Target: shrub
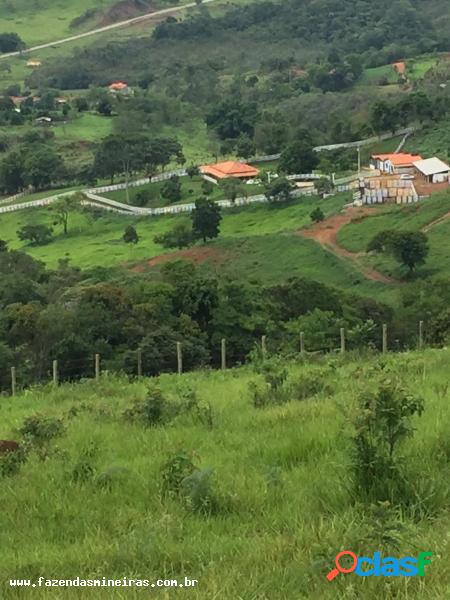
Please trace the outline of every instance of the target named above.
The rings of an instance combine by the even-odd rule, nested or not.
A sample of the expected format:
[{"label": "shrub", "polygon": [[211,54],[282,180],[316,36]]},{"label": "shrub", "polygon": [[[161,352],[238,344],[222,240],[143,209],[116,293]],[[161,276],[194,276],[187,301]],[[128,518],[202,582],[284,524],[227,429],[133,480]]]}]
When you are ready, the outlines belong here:
[{"label": "shrub", "polygon": [[190,475],[184,478],[181,483],[181,489],[184,502],[187,509],[197,513],[209,514],[215,510],[217,505],[213,491],[213,478],[214,472],[211,468],[202,470],[196,470]]},{"label": "shrub", "polygon": [[0,477],[5,477],[14,475],[18,473],[21,467],[25,462],[27,457],[25,448],[21,445],[19,449],[13,452],[7,452],[1,455],[0,456]]},{"label": "shrub", "polygon": [[424,407],[423,399],[410,395],[398,382],[390,379],[385,379],[374,394],[365,392],[359,397],[359,406],[354,421],[355,433],[354,440],[354,456],[353,465],[358,491],[366,498],[376,501],[390,500],[399,494],[401,499],[404,483],[400,468],[402,460],[398,453],[398,448],[402,441],[414,434],[411,419],[415,415],[421,415]]},{"label": "shrub", "polygon": [[124,414],[125,418],[132,421],[137,421],[148,427],[158,425],[167,420],[171,411],[169,403],[159,388],[154,387],[149,389],[147,393],[147,397],[142,401],[136,401],[133,406],[125,411]]},{"label": "shrub", "polygon": [[290,384],[291,398],[299,400],[304,400],[323,392],[329,392],[331,391],[324,378],[325,374],[322,370],[316,373],[303,373],[300,377]]},{"label": "shrub", "polygon": [[65,427],[62,420],[55,417],[49,417],[44,415],[36,414],[25,419],[22,426],[19,430],[20,434],[34,444],[40,446],[56,437],[60,436],[65,432]]},{"label": "shrub", "polygon": [[183,480],[194,473],[197,468],[193,462],[192,457],[186,450],[180,449],[164,463],[161,469],[162,485],[162,490],[163,494],[179,494],[181,489]]},{"label": "shrub", "polygon": [[72,470],[71,475],[72,482],[83,483],[92,479],[96,472],[96,467],[92,464],[98,452],[98,448],[96,444],[91,442],[81,453],[79,459],[75,464]]},{"label": "shrub", "polygon": [[254,382],[249,382],[249,389],[252,399],[253,404],[257,409],[268,405],[279,404],[289,401],[288,391],[285,385],[288,374],[287,370],[284,366],[284,362],[278,357],[273,357],[254,364],[254,369],[264,377],[264,385]]}]

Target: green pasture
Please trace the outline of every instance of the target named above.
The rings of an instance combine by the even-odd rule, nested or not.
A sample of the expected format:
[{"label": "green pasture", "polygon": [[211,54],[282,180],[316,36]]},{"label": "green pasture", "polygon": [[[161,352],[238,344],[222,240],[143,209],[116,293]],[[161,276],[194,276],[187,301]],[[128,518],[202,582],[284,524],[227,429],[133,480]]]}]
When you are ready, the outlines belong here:
[{"label": "green pasture", "polygon": [[[11,589],[9,579],[102,579],[198,579],[198,586],[192,590],[167,589],[150,592],[160,598],[187,597],[198,600],[263,599],[275,600],[417,598],[432,600],[447,598],[450,593],[449,539],[444,534],[450,528],[448,443],[450,431],[447,373],[450,355],[446,349],[400,355],[331,358],[285,364],[290,385],[299,384],[306,375],[325,384],[324,390],[300,402],[293,392],[286,403],[257,410],[251,402],[249,383],[263,381],[249,366],[224,372],[203,371],[130,382],[124,377],[110,374],[79,384],[38,388],[0,402],[0,439],[20,439],[17,430],[28,416],[60,418],[64,428],[60,436],[31,451],[18,473],[4,477],[0,489],[0,589],[4,600],[30,599],[44,600],[50,596],[48,588]],[[352,468],[355,428],[353,421],[359,398],[378,387],[383,371],[425,402],[424,414],[412,419],[413,433],[398,449],[403,458],[402,476],[414,491],[406,509],[387,502],[376,506],[361,500],[357,492]],[[423,577],[358,577],[354,574],[339,575],[331,585],[326,578],[338,552],[348,548],[360,556],[416,556],[423,551],[434,553]],[[183,451],[203,474],[210,473],[202,493],[213,499],[214,509],[207,513],[197,512],[178,495],[163,493],[163,471],[167,462]],[[130,421],[124,414],[135,402],[146,398],[148,386],[159,386],[166,401],[180,403],[182,391],[190,390],[209,410],[211,420],[203,420],[187,409],[167,423],[146,427],[143,421]],[[140,598],[146,591],[131,588],[59,589],[53,595],[60,600],[92,598],[96,600]]]}]

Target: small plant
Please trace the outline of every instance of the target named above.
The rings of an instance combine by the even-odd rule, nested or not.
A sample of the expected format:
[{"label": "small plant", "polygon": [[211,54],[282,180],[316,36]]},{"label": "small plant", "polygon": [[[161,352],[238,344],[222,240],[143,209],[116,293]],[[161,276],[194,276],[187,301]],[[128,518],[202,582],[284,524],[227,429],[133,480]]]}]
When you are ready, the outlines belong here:
[{"label": "small plant", "polygon": [[182,483],[185,478],[193,474],[198,469],[193,462],[192,457],[186,450],[180,449],[164,463],[161,470],[162,482],[162,490],[163,494],[174,494],[178,495],[181,489]]},{"label": "small plant", "polygon": [[315,373],[304,373],[290,385],[292,399],[305,400],[320,393],[331,391],[325,380],[323,372],[319,372]]},{"label": "small plant", "polygon": [[411,437],[414,430],[410,419],[415,415],[419,416],[423,413],[424,404],[422,399],[411,395],[397,382],[388,379],[382,382],[375,393],[363,393],[359,400],[359,406],[354,422],[356,432],[354,438],[354,470],[358,489],[366,496],[376,501],[390,499],[395,489],[399,490],[402,480],[400,471],[401,459],[398,455],[398,447],[407,437]]},{"label": "small plant", "polygon": [[184,478],[181,482],[181,491],[187,510],[204,514],[210,514],[216,507],[216,503],[213,491],[213,478],[214,472],[211,468],[202,470],[196,470],[190,475]]},{"label": "small plant", "polygon": [[95,482],[98,487],[110,490],[117,484],[125,481],[130,476],[131,471],[125,467],[119,466],[112,466],[107,469],[99,474],[95,480]]},{"label": "small plant", "polygon": [[52,417],[36,414],[26,418],[18,432],[31,443],[36,445],[41,446],[53,439],[62,435],[65,431],[65,427],[62,420],[55,417]]},{"label": "small plant", "polygon": [[90,480],[95,476],[96,470],[95,466],[92,464],[98,452],[98,446],[92,442],[81,452],[79,459],[74,466],[71,473],[71,480],[77,483],[84,483]]},{"label": "small plant", "polygon": [[178,390],[178,395],[181,401],[181,410],[192,414],[194,418],[209,429],[212,429],[214,424],[212,407],[210,403],[199,398],[195,390],[188,387],[183,387]]},{"label": "small plant", "polygon": [[27,457],[26,450],[22,444],[18,449],[12,452],[7,452],[0,455],[0,477],[12,476],[18,473],[21,467],[25,462]]},{"label": "small plant", "polygon": [[140,422],[148,427],[158,425],[167,420],[171,411],[169,402],[165,397],[160,389],[156,387],[153,387],[148,390],[146,399],[142,401],[136,401],[133,406],[125,411],[124,415],[126,419]]},{"label": "small plant", "polygon": [[288,372],[284,365],[284,362],[278,357],[273,357],[254,364],[255,371],[263,376],[264,382],[262,385],[255,382],[250,382],[248,387],[252,398],[253,405],[258,408],[275,404],[281,404],[289,400],[289,396],[287,388],[285,384],[288,376]]}]

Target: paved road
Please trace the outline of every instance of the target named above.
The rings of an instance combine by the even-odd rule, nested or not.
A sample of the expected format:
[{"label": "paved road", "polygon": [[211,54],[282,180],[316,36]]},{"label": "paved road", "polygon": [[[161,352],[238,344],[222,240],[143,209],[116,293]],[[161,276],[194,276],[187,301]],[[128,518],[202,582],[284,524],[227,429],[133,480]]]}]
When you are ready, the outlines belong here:
[{"label": "paved road", "polygon": [[[86,32],[82,33],[58,40],[27,48],[21,51],[2,54],[0,56],[0,60],[3,59],[30,53],[55,46],[57,46],[91,36],[99,34],[130,25],[145,21],[166,14],[170,14],[198,6],[194,1],[190,3],[156,11],[115,23]],[[205,4],[217,1],[218,0],[203,0],[202,4]]]}]

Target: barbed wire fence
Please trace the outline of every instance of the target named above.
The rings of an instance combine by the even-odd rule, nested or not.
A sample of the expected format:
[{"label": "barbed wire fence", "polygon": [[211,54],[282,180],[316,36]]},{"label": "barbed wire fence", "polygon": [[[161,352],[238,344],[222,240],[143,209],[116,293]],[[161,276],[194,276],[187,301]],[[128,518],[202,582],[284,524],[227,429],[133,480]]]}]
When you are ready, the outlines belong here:
[{"label": "barbed wire fence", "polygon": [[[130,353],[131,359],[128,363],[127,368],[103,368],[102,355],[98,353],[68,360],[52,359],[39,377],[29,378],[21,376],[27,371],[23,365],[14,365],[9,368],[9,382],[3,381],[3,392],[15,396],[23,390],[32,385],[46,384],[51,383],[55,386],[65,382],[74,382],[87,379],[99,380],[104,373],[124,373],[129,376],[139,378],[156,376],[161,373],[169,372],[180,375],[192,369],[187,368],[184,359],[184,345],[182,340],[174,343],[173,354],[173,360],[167,369],[157,372],[153,369],[145,367],[145,354],[143,349],[139,347]],[[308,344],[308,335],[303,331],[291,335],[290,341],[296,355],[303,360],[329,354],[342,355],[354,350],[364,351],[361,344],[353,345],[349,339],[347,330],[342,326],[338,333],[329,340],[329,344],[319,348],[317,343]],[[400,351],[399,340],[390,339],[387,324],[383,324],[376,338],[375,343],[366,344],[365,349],[384,354]],[[224,370],[243,363],[231,360],[227,352],[227,340],[223,337],[217,349],[216,359],[210,362],[209,367]],[[422,350],[426,344],[424,323],[421,319],[408,348]],[[266,360],[278,351],[270,352],[270,339],[267,335],[263,335],[255,345],[262,360]],[[193,370],[202,367],[194,365]],[[108,358],[104,361],[108,365]]]}]

